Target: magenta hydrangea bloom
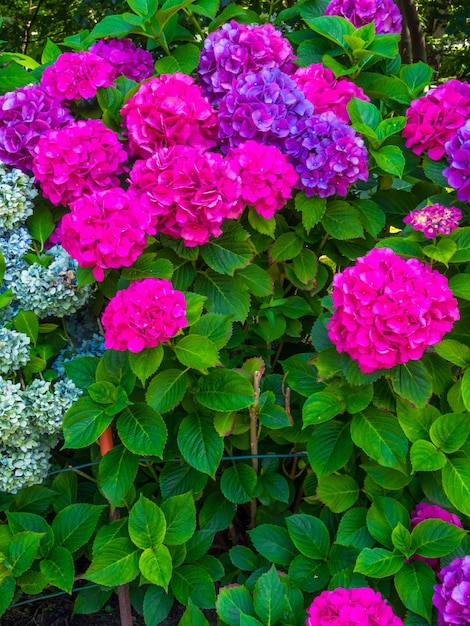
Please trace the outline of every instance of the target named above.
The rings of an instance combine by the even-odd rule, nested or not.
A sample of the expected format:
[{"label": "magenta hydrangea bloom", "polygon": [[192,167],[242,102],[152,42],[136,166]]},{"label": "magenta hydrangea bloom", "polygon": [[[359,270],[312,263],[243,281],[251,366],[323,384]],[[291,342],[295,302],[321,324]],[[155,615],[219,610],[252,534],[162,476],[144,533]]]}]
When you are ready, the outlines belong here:
[{"label": "magenta hydrangea bloom", "polygon": [[400,34],[402,29],[402,15],[397,5],[391,0],[332,0],[328,5],[324,13],[326,15],[337,15],[345,18],[351,22],[357,29],[369,23],[374,22],[376,33],[385,33]]},{"label": "magenta hydrangea bloom", "polygon": [[91,98],[95,96],[98,88],[112,86],[114,77],[114,69],[109,63],[100,57],[90,52],[65,52],[60,55],[53,64],[45,69],[41,79],[41,85],[48,94],[60,100],[78,100],[82,98]]},{"label": "magenta hydrangea bloom", "polygon": [[307,196],[317,195],[321,197],[326,197],[336,194],[345,196],[350,185],[358,180],[368,181],[368,169],[367,165],[368,155],[363,139],[357,134],[353,128],[339,121],[333,113],[327,113],[322,115],[315,115],[304,121],[304,129],[298,136],[286,143],[286,152],[300,177],[298,188],[304,189]]},{"label": "magenta hydrangea bloom", "polygon": [[253,206],[258,213],[267,219],[271,218],[279,209],[283,208],[292,194],[292,189],[298,180],[298,175],[293,167],[287,160],[286,156],[274,146],[267,146],[251,140],[242,144],[230,151],[227,157],[234,169],[238,170],[241,180],[241,197],[244,204]]},{"label": "magenta hydrangea bloom", "polygon": [[328,112],[333,112],[340,121],[347,124],[351,121],[347,109],[347,105],[353,96],[369,102],[370,100],[363,90],[348,79],[344,77],[336,78],[331,70],[320,63],[317,64],[313,64],[305,68],[298,68],[292,76],[296,83],[302,90],[308,99],[314,106],[315,114],[320,114]]},{"label": "magenta hydrangea bloom", "polygon": [[307,626],[351,626],[355,625],[366,626],[403,626],[402,620],[394,614],[392,609],[380,593],[368,588],[353,588],[349,589],[337,588],[330,591],[324,591],[315,598],[308,609]]},{"label": "magenta hydrangea bloom", "polygon": [[445,235],[449,234],[458,227],[459,222],[462,218],[462,211],[455,207],[447,207],[437,203],[412,211],[403,219],[403,222],[411,225],[413,229],[423,232],[426,238],[432,238],[439,234]]},{"label": "magenta hydrangea bloom", "polygon": [[217,153],[205,152],[186,146],[175,145],[170,148],[159,149],[152,157],[144,161],[137,161],[131,171],[129,192],[136,197],[151,218],[148,234],[162,233],[183,241],[186,246],[191,247],[207,243],[210,236],[218,237],[221,233],[221,225],[225,218],[235,219],[242,213],[243,205],[240,200],[241,185],[239,175],[232,167],[230,162]]},{"label": "magenta hydrangea bloom", "polygon": [[412,150],[415,154],[420,155],[426,151],[430,159],[440,160],[446,151],[446,145],[456,134],[459,128],[463,126],[470,115],[470,85],[465,82],[453,79],[429,91],[419,99],[412,101],[406,113],[407,121],[402,133],[406,141],[406,146]]},{"label": "magenta hydrangea bloom", "polygon": [[[413,530],[420,522],[429,519],[437,519],[454,525],[460,528],[463,528],[462,522],[458,516],[449,512],[438,505],[429,504],[425,502],[420,502],[410,514],[411,529]],[[436,571],[439,569],[440,559],[438,558],[430,558],[414,555],[414,558],[425,562]]]},{"label": "magenta hydrangea bloom", "polygon": [[305,120],[313,114],[313,106],[292,78],[278,69],[264,69],[258,72],[249,72],[241,75],[220,103],[218,120],[219,124],[219,136],[221,148],[226,151],[250,139],[266,144],[274,145],[284,152],[286,140],[297,135],[303,126]]},{"label": "magenta hydrangea bloom", "polygon": [[152,54],[148,51],[136,46],[132,40],[128,38],[117,39],[113,38],[105,40],[100,40],[93,44],[89,49],[90,52],[104,59],[113,67],[114,71],[113,79],[117,78],[122,75],[131,80],[138,82],[150,77],[154,72],[154,64]]},{"label": "magenta hydrangea bloom", "polygon": [[119,186],[119,175],[126,171],[123,164],[129,157],[122,147],[117,134],[105,126],[101,120],[87,120],[72,123],[62,129],[49,131],[45,136],[41,137],[36,147],[36,153],[33,164],[33,171],[45,197],[55,204],[67,205],[83,195],[109,188]]},{"label": "magenta hydrangea bloom", "polygon": [[44,135],[48,130],[61,128],[74,120],[71,114],[57,99],[49,95],[38,85],[29,85],[0,96],[0,162],[16,167],[24,172],[31,172],[33,163],[34,151],[40,137]]},{"label": "magenta hydrangea bloom", "polygon": [[449,185],[455,189],[458,199],[466,202],[470,202],[470,118],[457,132],[455,136],[446,144],[446,150],[448,154],[448,160],[449,166],[443,170],[443,175],[447,177]]},{"label": "magenta hydrangea bloom", "polygon": [[446,567],[439,572],[438,577],[441,583],[434,587],[433,603],[438,612],[438,626],[465,626],[470,624],[470,554],[462,558],[456,558]]},{"label": "magenta hydrangea bloom", "polygon": [[293,60],[294,56],[291,44],[285,37],[270,24],[256,25],[239,24],[235,20],[231,20],[219,29],[209,34],[204,42],[197,71],[198,80],[203,90],[204,95],[208,97],[212,104],[217,105],[225,94],[231,90],[234,82],[242,73],[277,68],[288,74],[294,70]]},{"label": "magenta hydrangea bloom", "polygon": [[186,301],[183,293],[174,289],[170,281],[164,279],[146,278],[131,283],[127,289],[120,290],[110,301],[104,311],[102,317],[105,339],[105,347],[109,349],[139,352],[146,348],[153,348],[175,336],[187,324],[186,313]]},{"label": "magenta hydrangea bloom", "polygon": [[70,205],[71,212],[63,216],[61,228],[63,246],[81,267],[93,268],[93,274],[96,280],[100,281],[104,280],[104,269],[130,267],[142,253],[146,245],[146,227],[148,223],[148,216],[138,203],[133,202],[128,194],[122,188],[113,188],[80,198]]},{"label": "magenta hydrangea bloom", "polygon": [[192,78],[177,71],[174,75],[164,75],[150,79],[142,84],[134,96],[130,98],[121,111],[124,125],[127,131],[131,151],[136,155],[146,158],[152,155],[157,149],[171,146],[175,144],[188,145],[203,150],[217,146],[217,120],[216,113]]},{"label": "magenta hydrangea bloom", "polygon": [[411,360],[420,359],[428,346],[437,344],[459,318],[459,312],[457,302],[448,286],[448,278],[416,259],[405,260],[388,248],[372,249],[366,256],[358,258],[355,265],[334,276],[332,297],[335,310],[328,326],[328,336],[339,352],[345,352],[357,362],[363,373],[370,373],[380,369],[388,369]]}]

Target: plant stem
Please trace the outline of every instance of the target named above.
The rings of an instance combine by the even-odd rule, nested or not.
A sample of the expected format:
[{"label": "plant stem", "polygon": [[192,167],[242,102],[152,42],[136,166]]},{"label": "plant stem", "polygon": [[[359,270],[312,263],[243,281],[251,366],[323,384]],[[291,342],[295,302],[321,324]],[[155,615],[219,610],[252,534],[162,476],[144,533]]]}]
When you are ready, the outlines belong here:
[{"label": "plant stem", "polygon": [[[260,393],[260,382],[262,375],[261,371],[254,371],[254,401],[249,410],[250,416],[250,446],[251,454],[255,457],[258,453],[258,409]],[[254,528],[256,524],[257,503],[255,498],[253,498],[250,505],[250,528]],[[252,458],[252,466],[254,471],[258,474],[259,464],[259,458]]]}]

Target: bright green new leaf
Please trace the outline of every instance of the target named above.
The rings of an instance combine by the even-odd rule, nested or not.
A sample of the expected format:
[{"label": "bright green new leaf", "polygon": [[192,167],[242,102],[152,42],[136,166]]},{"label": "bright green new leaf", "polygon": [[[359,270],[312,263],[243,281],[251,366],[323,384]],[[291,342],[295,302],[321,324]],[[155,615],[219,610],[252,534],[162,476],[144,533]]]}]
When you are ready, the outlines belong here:
[{"label": "bright green new leaf", "polygon": [[319,498],[329,509],[335,513],[340,513],[346,510],[355,504],[359,496],[359,487],[356,481],[351,476],[345,475],[333,474],[319,480],[317,492]]},{"label": "bright green new leaf", "polygon": [[441,469],[446,463],[446,456],[431,442],[424,440],[417,440],[412,445],[410,451],[410,458],[413,472],[422,471],[433,471]]},{"label": "bright green new leaf", "polygon": [[241,614],[248,615],[254,617],[255,613],[251,594],[245,586],[240,585],[235,587],[222,587],[219,592],[217,598],[217,614],[224,622],[230,626],[241,626],[240,618]]},{"label": "bright green new leaf", "polygon": [[431,623],[432,609],[432,597],[434,592],[433,588],[435,584],[435,575],[432,569],[425,563],[421,561],[416,561],[412,563],[405,563],[398,573],[394,577],[395,587],[401,600],[406,608],[421,616],[429,623]]},{"label": "bright green new leaf", "polygon": [[58,513],[52,522],[52,528],[54,532],[56,540],[56,544],[65,548],[72,553],[76,551],[88,542],[92,535],[102,511],[106,507],[103,505],[95,505],[84,503],[75,503],[66,507]]},{"label": "bright green new leaf", "polygon": [[103,548],[93,559],[91,564],[83,576],[83,578],[99,585],[114,587],[131,582],[139,575],[139,560],[141,552],[128,538],[117,538],[106,544]]},{"label": "bright green new leaf", "polygon": [[261,575],[258,579],[255,586],[253,594],[253,599],[255,612],[262,621],[262,623],[271,626],[278,623],[287,608],[285,594],[284,596],[283,586],[280,581],[274,565],[272,565],[269,571]]},{"label": "bright green new leaf", "polygon": [[139,561],[139,568],[144,577],[151,583],[162,587],[167,591],[172,573],[172,561],[170,553],[168,549],[165,545],[161,544],[156,546],[147,548],[142,552]]},{"label": "bright green new leaf", "polygon": [[249,380],[241,374],[235,371],[223,368],[217,368],[210,371],[208,375],[200,378],[197,384],[196,393],[196,399],[203,406],[209,409],[219,411],[228,411],[237,410],[248,407],[254,402],[254,392],[253,387]]},{"label": "bright green new leaf", "polygon": [[451,553],[458,547],[462,540],[466,535],[466,531],[450,523],[437,519],[426,519],[419,523],[413,530],[411,534],[413,548],[415,553],[428,558],[439,558],[447,555]]},{"label": "bright green new leaf", "polygon": [[142,549],[151,548],[159,545],[164,541],[166,530],[166,520],[163,512],[158,505],[145,497],[141,494],[139,499],[132,508],[129,515],[129,535],[134,544]]},{"label": "bright green new leaf", "polygon": [[39,545],[43,534],[30,531],[24,531],[14,534],[4,550],[4,554],[9,565],[11,574],[16,577],[20,576],[32,566],[33,562],[37,555]]},{"label": "bright green new leaf", "polygon": [[447,496],[454,507],[466,515],[470,515],[470,458],[448,458],[447,462],[442,471],[442,480],[444,491]]},{"label": "bright green new leaf", "polygon": [[216,345],[209,338],[192,333],[178,341],[174,348],[177,359],[185,366],[197,369],[203,369],[215,366],[220,362],[219,355]]},{"label": "bright green new leaf", "polygon": [[344,411],[346,407],[344,400],[336,394],[325,391],[320,391],[311,395],[306,401],[303,406],[302,413],[304,427],[311,425],[320,424],[331,419]]},{"label": "bright green new leaf", "polygon": [[458,451],[464,444],[467,440],[470,432],[470,419],[468,413],[448,413],[437,418],[435,422],[431,425],[430,432],[431,439],[435,446],[447,454]]},{"label": "bright green new leaf", "polygon": [[132,371],[144,385],[148,378],[154,374],[158,369],[163,359],[164,353],[162,345],[160,344],[153,348],[145,348],[138,353],[129,353],[129,364]]},{"label": "bright green new leaf", "polygon": [[403,565],[404,561],[403,555],[393,553],[383,548],[372,548],[365,547],[358,556],[354,571],[364,574],[373,578],[384,578],[392,575],[398,572]]},{"label": "bright green new leaf", "polygon": [[47,559],[40,560],[40,569],[43,574],[47,576],[49,584],[50,584],[70,594],[72,591],[74,580],[74,563],[72,555],[68,550],[62,547],[56,547],[47,555]]}]

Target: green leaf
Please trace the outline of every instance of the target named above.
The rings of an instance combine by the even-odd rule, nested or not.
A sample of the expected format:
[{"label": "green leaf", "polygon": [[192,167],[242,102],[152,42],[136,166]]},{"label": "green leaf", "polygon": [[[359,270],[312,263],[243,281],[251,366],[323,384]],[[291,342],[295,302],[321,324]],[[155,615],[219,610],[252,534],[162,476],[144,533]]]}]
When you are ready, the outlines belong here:
[{"label": "green leaf", "polygon": [[274,216],[268,219],[260,215],[252,205],[248,209],[248,221],[251,227],[256,231],[273,239],[275,235],[276,225],[276,220]]},{"label": "green leaf", "polygon": [[[449,280],[449,287],[455,297],[460,298],[466,300],[470,300],[470,275],[466,274],[458,274],[453,276]],[[450,240],[451,244],[454,244],[453,252],[455,252],[456,248],[455,240]],[[450,259],[452,255],[448,257]]]},{"label": "green leaf", "polygon": [[435,583],[435,575],[432,569],[425,563],[421,561],[417,561],[413,563],[405,563],[400,571],[396,574],[394,579],[395,587],[402,602],[406,608],[423,617],[431,624],[433,587]]},{"label": "green leaf", "polygon": [[[449,261],[452,257],[457,249],[457,245],[454,240],[442,238],[436,245],[428,245],[423,247],[423,251],[426,256],[434,260],[441,262],[447,266]],[[453,288],[452,290],[456,296],[460,297],[458,293],[457,294]],[[467,293],[468,299],[470,298],[470,289]]]},{"label": "green leaf", "polygon": [[36,207],[35,206],[33,215],[28,220],[28,227],[32,238],[37,241],[43,246],[46,241],[54,230],[56,226],[52,217],[51,211],[45,205],[40,205]]},{"label": "green leaf", "polygon": [[206,608],[210,609],[215,607],[215,593],[214,584],[208,572],[200,566],[194,565],[182,565],[174,570],[171,582],[171,588],[177,600],[183,605],[187,605],[189,600],[192,600],[195,605],[201,608]]},{"label": "green leaf", "polygon": [[143,604],[143,613],[146,626],[158,626],[166,619],[170,612],[174,602],[174,599],[172,594],[165,591],[162,587],[158,587],[153,585],[149,585],[145,592]]},{"label": "green leaf", "polygon": [[244,463],[237,463],[223,470],[220,486],[221,490],[226,499],[236,504],[242,504],[248,502],[253,499],[258,477],[252,467]]},{"label": "green leaf", "polygon": [[470,347],[458,341],[450,339],[443,339],[442,341],[434,346],[434,349],[439,356],[452,363],[461,367],[467,367],[470,363]]},{"label": "green leaf", "polygon": [[174,461],[170,461],[164,465],[163,469],[160,475],[160,487],[163,497],[166,498],[184,493],[191,490],[196,494],[202,491],[206,484],[208,479],[207,475],[201,473],[185,463],[180,464]]},{"label": "green leaf", "polygon": [[307,233],[318,223],[320,222],[326,210],[327,202],[325,198],[319,198],[318,196],[306,197],[305,192],[301,191],[296,194],[294,201],[296,210],[302,213],[302,223]]},{"label": "green leaf", "polygon": [[442,471],[442,482],[445,493],[454,507],[459,511],[466,515],[470,515],[470,458],[448,458],[447,462]]},{"label": "green leaf", "polygon": [[304,17],[304,19],[307,24],[314,32],[318,33],[341,47],[345,50],[349,48],[344,38],[345,35],[351,35],[355,32],[355,28],[349,21],[342,17],[336,16],[323,16],[311,19]]},{"label": "green leaf", "polygon": [[406,160],[401,150],[398,146],[390,145],[382,146],[377,150],[370,149],[370,153],[373,157],[380,168],[384,171],[400,178],[402,177]]},{"label": "green leaf", "polygon": [[348,547],[351,546],[357,549],[361,550],[366,547],[372,547],[375,541],[367,529],[366,522],[367,509],[362,507],[357,507],[345,512],[340,521],[337,532],[335,543]]},{"label": "green leaf", "polygon": [[124,410],[118,418],[117,423],[117,430],[120,438],[125,447],[133,453],[137,455],[162,457],[164,447],[168,436],[167,427],[160,414],[150,406],[144,403],[135,403]]},{"label": "green leaf", "polygon": [[161,508],[165,516],[166,522],[166,532],[164,540],[166,545],[179,545],[185,543],[194,535],[196,527],[196,511],[193,497],[189,491],[187,493],[171,497],[162,501]]},{"label": "green leaf", "polygon": [[76,358],[63,364],[68,377],[72,379],[76,386],[77,386],[81,389],[86,389],[87,387],[95,382],[95,375],[99,359],[95,357],[88,356]]},{"label": "green leaf", "polygon": [[115,37],[119,38],[124,36],[131,32],[135,28],[133,24],[131,24],[121,15],[112,15],[107,16],[96,25],[88,36],[89,40],[99,39],[105,37]]},{"label": "green leaf", "polygon": [[330,539],[328,530],[321,520],[311,515],[303,514],[296,514],[287,518],[286,522],[289,535],[297,549],[305,556],[312,559],[326,559],[328,553],[330,548]]},{"label": "green leaf", "polygon": [[412,445],[410,451],[410,458],[413,472],[422,471],[433,471],[441,469],[446,463],[446,456],[440,451],[431,442],[424,440],[417,440]]},{"label": "green leaf", "polygon": [[351,435],[353,442],[378,463],[386,467],[391,467],[407,474],[406,457],[408,449],[408,441],[394,416],[380,410],[369,408],[353,417],[351,424]]},{"label": "green leaf", "polygon": [[331,577],[326,561],[318,561],[309,559],[302,555],[297,555],[291,562],[289,567],[288,574],[291,581],[302,590],[311,593],[318,591],[327,585]]},{"label": "green leaf", "polygon": [[341,475],[330,475],[319,480],[317,491],[318,498],[334,513],[341,513],[354,505],[359,496],[359,488],[357,483],[351,476]]},{"label": "green leaf", "polygon": [[251,593],[242,584],[235,587],[222,587],[218,593],[216,606],[218,615],[224,622],[230,626],[241,626],[240,618],[242,614],[254,617],[255,616]]},{"label": "green leaf", "polygon": [[196,68],[198,64],[200,51],[198,47],[191,43],[180,45],[172,51],[172,55],[158,60],[155,64],[155,68],[158,74],[160,74],[180,72],[186,74],[191,74]]},{"label": "green leaf", "polygon": [[163,359],[164,353],[162,345],[160,344],[154,348],[144,348],[140,353],[129,353],[129,364],[132,371],[139,379],[142,383],[144,385],[147,379],[157,371]]},{"label": "green leaf", "polygon": [[113,420],[113,415],[109,415],[106,411],[106,407],[95,402],[88,396],[83,396],[76,400],[64,415],[63,428],[65,443],[64,448],[82,448],[90,445],[98,439]]},{"label": "green leaf", "polygon": [[304,403],[302,411],[303,424],[304,426],[320,424],[329,420],[341,413],[347,408],[342,398],[337,396],[337,394],[325,391],[320,391],[311,395]]},{"label": "green leaf", "polygon": [[408,438],[412,443],[421,439],[429,440],[429,431],[432,424],[441,413],[435,407],[430,406],[420,409],[414,407],[407,401],[397,398],[397,415],[400,425]]},{"label": "green leaf", "polygon": [[327,204],[326,212],[323,216],[321,222],[327,233],[334,238],[341,240],[345,240],[359,238],[363,238],[363,228],[359,214],[352,204],[341,200],[330,200]]},{"label": "green leaf", "polygon": [[230,277],[219,274],[210,269],[208,269],[196,279],[194,287],[197,292],[207,297],[207,310],[211,313],[218,313],[232,316],[235,321],[244,322],[247,318],[250,306],[250,297],[247,291],[243,280],[237,275]]},{"label": "green leaf", "polygon": [[362,550],[357,559],[354,571],[364,574],[373,578],[384,578],[392,575],[398,572],[403,565],[404,561],[403,555],[394,554],[383,548],[369,548],[367,547]]},{"label": "green leaf", "polygon": [[297,256],[293,260],[292,265],[295,275],[301,283],[313,287],[316,282],[316,278],[318,267],[318,263],[316,255],[310,250],[304,247]]},{"label": "green leaf", "polygon": [[214,478],[222,457],[224,447],[223,440],[216,431],[213,424],[213,419],[200,415],[196,413],[192,413],[184,418],[179,427],[177,440],[179,448],[185,460],[193,467],[199,471],[208,474]]},{"label": "green leaf", "polygon": [[246,377],[235,371],[222,368],[217,368],[210,371],[208,375],[200,378],[197,384],[196,391],[196,399],[203,406],[212,410],[221,411],[232,411],[242,409],[252,405],[254,401],[254,392],[252,384],[248,381]]},{"label": "green leaf", "polygon": [[5,576],[0,582],[0,616],[4,614],[4,613],[12,602],[15,590],[16,585],[15,580],[12,576]]},{"label": "green leaf", "polygon": [[149,384],[146,394],[146,401],[152,408],[161,413],[166,413],[180,403],[184,395],[189,381],[186,371],[175,369],[168,369],[156,375]]},{"label": "green leaf", "polygon": [[122,386],[129,395],[132,391],[135,384],[135,376],[132,372],[129,366],[127,352],[108,349],[101,357],[97,366],[96,373],[96,381],[105,381],[110,382],[117,387]]},{"label": "green leaf", "polygon": [[236,221],[230,220],[226,220],[222,226],[223,234],[211,240],[200,248],[201,255],[209,267],[221,274],[234,275],[235,270],[245,267],[249,264],[253,256],[254,250],[249,240],[249,233],[242,228]]},{"label": "green leaf", "polygon": [[382,120],[382,117],[378,108],[371,103],[353,96],[347,106],[347,109],[350,117],[351,123],[354,127],[359,124],[362,124],[375,131],[379,126]]},{"label": "green leaf", "polygon": [[72,614],[83,614],[88,615],[98,613],[111,596],[112,592],[111,589],[103,590],[95,586],[91,588],[80,590],[77,594],[74,604]]},{"label": "green leaf", "polygon": [[237,272],[237,276],[242,279],[242,280],[245,285],[253,295],[262,297],[267,296],[273,293],[273,285],[271,276],[264,270],[256,264],[251,264]]},{"label": "green leaf", "polygon": [[48,579],[48,583],[70,594],[72,591],[74,580],[74,562],[71,553],[66,549],[62,547],[56,547],[47,555],[47,559],[40,560],[40,569],[42,573],[46,575]]},{"label": "green leaf", "polygon": [[131,582],[139,575],[139,559],[141,552],[128,538],[118,538],[107,543],[93,559],[91,564],[83,576],[83,578],[99,585],[114,587]]},{"label": "green leaf", "polygon": [[205,617],[203,612],[189,599],[188,604],[182,617],[179,623],[179,626],[209,626],[209,623]]},{"label": "green leaf", "polygon": [[123,537],[128,538],[129,535],[128,530],[128,517],[123,519],[117,519],[110,522],[109,524],[101,526],[97,532],[93,542],[92,555],[94,556],[99,553],[104,546],[111,541],[117,538],[121,538]]},{"label": "green leaf", "polygon": [[137,472],[139,464],[139,458],[122,445],[117,445],[105,454],[100,461],[98,471],[98,485],[101,491],[109,502],[113,510],[122,501],[134,482]]},{"label": "green leaf", "polygon": [[43,533],[39,533],[28,531],[23,531],[14,535],[4,549],[4,554],[9,564],[11,575],[17,577],[30,569],[36,556]]},{"label": "green leaf", "polygon": [[408,65],[403,65],[400,69],[400,77],[410,90],[410,95],[415,99],[431,81],[434,71],[432,68],[421,61]]},{"label": "green leaf", "polygon": [[360,200],[355,200],[352,205],[358,210],[362,224],[367,233],[369,233],[372,237],[376,238],[385,225],[386,217],[384,212],[379,205],[371,200],[364,199]]},{"label": "green leaf", "polygon": [[262,524],[247,532],[249,535],[256,550],[269,561],[281,565],[289,565],[293,558],[297,555],[297,551],[286,529],[273,524]]},{"label": "green leaf", "polygon": [[151,583],[162,587],[167,591],[172,574],[172,561],[170,553],[168,549],[165,545],[162,544],[146,548],[142,553],[139,560],[139,568],[144,577]]},{"label": "green leaf", "polygon": [[220,361],[219,354],[216,346],[209,338],[192,333],[178,341],[174,348],[177,359],[185,366],[197,369],[203,369],[217,365]]},{"label": "green leaf", "polygon": [[232,325],[229,317],[223,315],[207,313],[191,326],[190,333],[202,336],[207,338],[219,349],[225,346],[229,339],[232,333]]},{"label": "green leaf", "polygon": [[11,531],[7,536],[6,545],[11,538],[11,534],[16,534],[25,531],[30,531],[42,534],[40,545],[40,552],[42,556],[46,556],[54,545],[55,539],[54,534],[50,526],[42,516],[31,513],[19,512],[6,512],[8,522],[8,528],[2,525],[0,528],[5,531]]},{"label": "green leaf", "polygon": [[88,542],[92,535],[102,511],[106,507],[103,505],[95,505],[84,503],[75,503],[66,507],[57,514],[52,522],[52,526],[55,536],[57,545],[65,548],[72,553],[76,551]]},{"label": "green leaf", "polygon": [[263,624],[271,626],[279,622],[286,608],[286,603],[283,588],[275,568],[273,564],[269,571],[259,577],[255,585],[253,596],[253,602],[256,613],[261,619]]},{"label": "green leaf", "polygon": [[270,248],[269,253],[270,258],[273,263],[292,259],[299,254],[303,247],[303,241],[293,232],[288,232],[279,236]]},{"label": "green leaf", "polygon": [[291,426],[290,425],[289,418],[285,409],[276,403],[276,395],[272,392],[268,391],[261,394],[259,401],[259,411],[258,418],[260,423],[267,428],[277,429]]},{"label": "green leaf", "polygon": [[163,511],[153,502],[145,497],[141,494],[139,499],[132,508],[129,515],[129,535],[133,543],[138,547],[142,549],[152,548],[161,544],[165,538],[166,528],[166,520]]},{"label": "green leaf", "polygon": [[401,503],[391,497],[376,496],[367,513],[367,528],[376,541],[393,550],[392,533],[394,528],[400,523],[407,529],[409,529],[410,523],[409,513]]},{"label": "green leaf", "polygon": [[436,161],[431,159],[425,155],[423,158],[423,168],[426,175],[431,181],[441,186],[446,187],[448,186],[447,178],[443,175],[443,171],[448,165],[446,161]]},{"label": "green leaf", "polygon": [[230,547],[229,554],[230,559],[234,566],[243,571],[255,571],[260,566],[260,558],[250,548],[240,545]]},{"label": "green leaf", "polygon": [[[448,237],[457,243],[457,250],[452,258],[452,262],[455,263],[467,262],[470,261],[470,227],[462,227],[453,231]],[[443,186],[447,186],[447,182]]]},{"label": "green leaf", "polygon": [[411,534],[413,548],[415,553],[426,558],[438,558],[446,556],[456,550],[462,540],[466,535],[466,531],[450,523],[445,522],[439,519],[426,519],[416,525]]},{"label": "green leaf", "polygon": [[349,430],[349,424],[338,421],[332,420],[315,428],[307,443],[308,460],[318,479],[320,479],[331,474],[344,466],[349,459],[353,450],[353,446]]},{"label": "green leaf", "polygon": [[399,522],[396,527],[393,529],[391,539],[392,537],[393,546],[408,558],[414,554],[414,550],[412,544],[411,533]]},{"label": "green leaf", "polygon": [[464,444],[468,438],[470,431],[470,422],[468,414],[447,413],[437,418],[435,422],[431,425],[430,432],[431,439],[435,446],[446,453],[452,453],[458,451]]},{"label": "green leaf", "polygon": [[34,312],[30,311],[25,311],[21,310],[13,319],[14,325],[17,331],[23,333],[29,337],[33,345],[35,345],[38,337],[39,331],[39,321],[37,316]]},{"label": "green leaf", "polygon": [[406,363],[399,365],[392,369],[391,374],[391,380],[394,391],[402,397],[408,400],[417,407],[424,407],[432,394],[432,380],[422,361],[410,361]]},{"label": "green leaf", "polygon": [[376,129],[376,134],[379,141],[381,142],[395,134],[399,134],[406,124],[406,116],[396,116],[394,117],[385,119],[380,123]]}]

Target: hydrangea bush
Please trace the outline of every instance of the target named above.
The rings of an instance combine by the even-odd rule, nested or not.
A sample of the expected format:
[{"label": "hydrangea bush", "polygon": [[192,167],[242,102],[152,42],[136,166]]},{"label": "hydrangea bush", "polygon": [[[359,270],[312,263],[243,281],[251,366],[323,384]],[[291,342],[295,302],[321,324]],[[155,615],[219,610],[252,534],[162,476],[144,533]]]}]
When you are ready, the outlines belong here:
[{"label": "hydrangea bush", "polygon": [[9,58],[10,83],[0,102],[0,322],[0,554],[0,614],[21,597],[52,591],[76,592],[75,613],[99,612],[115,589],[121,600],[121,624],[131,626],[130,602],[149,626],[163,624],[176,601],[185,607],[181,625],[208,626],[207,609],[215,609],[220,626],[449,626],[469,624],[470,554],[470,367],[469,84],[455,80],[439,85],[425,63],[402,65],[398,52],[401,15],[392,0],[305,2],[261,16],[243,6],[201,0],[164,3],[130,0],[127,14],[108,16],[92,30],[47,46],[40,61],[28,60],[29,73]]}]

